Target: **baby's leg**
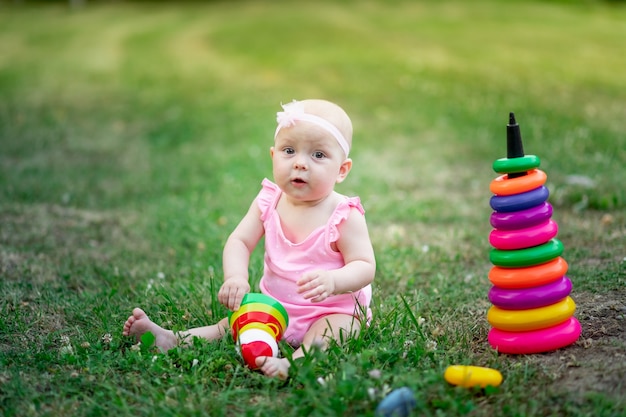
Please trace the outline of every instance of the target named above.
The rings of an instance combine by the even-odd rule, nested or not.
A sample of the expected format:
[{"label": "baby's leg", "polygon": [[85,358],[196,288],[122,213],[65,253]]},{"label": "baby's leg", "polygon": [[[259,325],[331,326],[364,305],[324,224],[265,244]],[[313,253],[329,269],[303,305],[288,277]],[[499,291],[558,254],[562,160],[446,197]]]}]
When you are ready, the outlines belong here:
[{"label": "baby's leg", "polygon": [[[352,315],[340,314],[332,314],[323,317],[314,322],[305,335],[301,346],[293,353],[292,358],[296,359],[304,356],[304,352],[309,350],[314,346],[324,350],[327,348],[331,340],[340,340],[355,336],[359,333],[361,326],[361,322]],[[256,358],[256,364],[265,375],[282,379],[287,379],[290,365],[289,360],[285,358],[263,357]]]},{"label": "baby's leg", "polygon": [[124,324],[122,334],[125,336],[134,336],[138,342],[142,335],[149,331],[155,336],[155,345],[163,351],[167,351],[175,347],[181,343],[190,343],[191,336],[201,337],[210,340],[220,339],[225,334],[225,330],[228,326],[228,320],[224,319],[214,325],[191,329],[183,332],[175,333],[173,331],[166,329],[151,321],[144,311],[139,308],[135,308],[130,316]]}]

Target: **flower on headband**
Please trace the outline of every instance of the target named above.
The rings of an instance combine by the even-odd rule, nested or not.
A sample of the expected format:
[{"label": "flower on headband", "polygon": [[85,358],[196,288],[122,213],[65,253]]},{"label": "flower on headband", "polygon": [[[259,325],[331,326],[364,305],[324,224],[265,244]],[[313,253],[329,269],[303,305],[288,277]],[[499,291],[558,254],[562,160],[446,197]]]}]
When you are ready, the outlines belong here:
[{"label": "flower on headband", "polygon": [[298,118],[305,113],[303,104],[295,100],[294,99],[291,103],[281,104],[284,111],[280,112],[277,112],[277,122],[280,127],[289,127],[296,124],[295,123]]},{"label": "flower on headband", "polygon": [[284,111],[281,112],[277,112],[277,121],[278,125],[275,132],[274,137],[276,138],[279,132],[282,128],[294,126],[297,121],[304,121],[315,125],[325,130],[335,138],[347,157],[349,153],[350,146],[339,129],[329,121],[321,117],[314,114],[310,114],[305,112],[303,103],[293,100],[292,102],[284,105],[281,104]]}]

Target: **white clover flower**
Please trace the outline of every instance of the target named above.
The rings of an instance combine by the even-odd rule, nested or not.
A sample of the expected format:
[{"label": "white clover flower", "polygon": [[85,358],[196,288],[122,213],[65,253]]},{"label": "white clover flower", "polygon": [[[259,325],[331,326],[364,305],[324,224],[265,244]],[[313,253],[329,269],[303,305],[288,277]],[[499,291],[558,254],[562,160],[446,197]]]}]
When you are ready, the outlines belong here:
[{"label": "white clover flower", "polygon": [[60,338],[61,346],[59,349],[59,353],[66,355],[72,355],[74,352],[73,348],[71,344],[69,336],[63,335]]},{"label": "white clover flower", "polygon": [[371,387],[367,389],[367,392],[368,396],[372,401],[376,399],[376,396],[377,390],[374,388]]},{"label": "white clover flower", "polygon": [[64,355],[71,355],[74,353],[73,348],[71,345],[60,346],[59,352]]},{"label": "white clover flower", "polygon": [[382,375],[382,372],[378,369],[373,369],[368,372],[368,374],[371,378],[376,379],[380,379]]},{"label": "white clover flower", "polygon": [[435,351],[437,348],[437,342],[433,340],[428,340],[426,344],[426,347],[427,351]]},{"label": "white clover flower", "polygon": [[317,378],[317,382],[322,386],[326,386],[328,381],[329,381],[334,378],[332,374],[330,375],[325,376],[327,377],[319,377]]}]

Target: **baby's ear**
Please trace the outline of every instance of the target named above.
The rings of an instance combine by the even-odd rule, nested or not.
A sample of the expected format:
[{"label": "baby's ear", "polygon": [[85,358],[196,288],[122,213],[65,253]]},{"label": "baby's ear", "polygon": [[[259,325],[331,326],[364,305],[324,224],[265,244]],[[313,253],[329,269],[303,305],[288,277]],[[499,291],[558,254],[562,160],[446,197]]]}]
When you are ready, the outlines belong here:
[{"label": "baby's ear", "polygon": [[274,147],[272,147],[274,146],[270,147],[270,157],[273,158],[274,152]]},{"label": "baby's ear", "polygon": [[349,173],[352,167],[352,161],[350,158],[346,158],[341,165],[340,168],[338,176],[336,182],[339,183],[343,182]]}]

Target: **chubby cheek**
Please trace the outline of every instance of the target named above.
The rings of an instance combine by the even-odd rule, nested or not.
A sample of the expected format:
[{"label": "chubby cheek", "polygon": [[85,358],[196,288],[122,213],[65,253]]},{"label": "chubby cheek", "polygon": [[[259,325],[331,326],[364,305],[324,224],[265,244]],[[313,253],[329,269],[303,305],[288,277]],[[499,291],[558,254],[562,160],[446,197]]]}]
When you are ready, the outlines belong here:
[{"label": "chubby cheek", "polygon": [[288,178],[290,172],[289,165],[284,162],[278,161],[275,160],[273,166],[273,174],[276,180],[278,180],[285,177],[286,175]]}]

